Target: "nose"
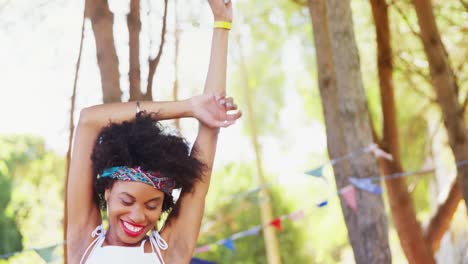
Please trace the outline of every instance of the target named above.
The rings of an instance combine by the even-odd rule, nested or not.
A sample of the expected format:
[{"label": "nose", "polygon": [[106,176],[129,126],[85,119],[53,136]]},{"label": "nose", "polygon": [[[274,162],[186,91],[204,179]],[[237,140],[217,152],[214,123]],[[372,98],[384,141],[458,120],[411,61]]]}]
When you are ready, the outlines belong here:
[{"label": "nose", "polygon": [[135,224],[139,224],[144,222],[145,218],[145,216],[143,208],[142,209],[140,205],[139,207],[138,205],[133,207],[130,214],[130,218]]}]

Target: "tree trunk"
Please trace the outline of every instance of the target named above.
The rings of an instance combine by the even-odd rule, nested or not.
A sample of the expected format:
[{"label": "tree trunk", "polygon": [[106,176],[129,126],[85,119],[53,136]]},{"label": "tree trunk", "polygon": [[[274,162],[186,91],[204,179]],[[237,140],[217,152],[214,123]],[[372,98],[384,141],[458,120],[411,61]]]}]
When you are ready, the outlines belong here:
[{"label": "tree trunk", "polygon": [[99,66],[102,85],[103,99],[103,103],[116,102],[120,102],[122,93],[120,89],[119,78],[118,59],[114,43],[113,30],[113,15],[110,11],[106,0],[86,0],[85,5],[85,13],[86,17],[90,18],[95,38],[96,46],[97,61]]},{"label": "tree trunk", "polygon": [[[327,138],[329,154],[331,159],[342,156],[350,152],[368,145],[372,140],[372,134],[369,124],[368,111],[361,78],[359,61],[355,42],[349,1],[337,0],[328,0],[329,6],[325,6],[325,2],[320,0],[308,0],[314,31],[314,39],[316,44],[319,81],[319,86],[323,102],[323,106],[327,129]],[[356,263],[391,263],[391,256],[388,244],[388,231],[383,202],[381,196],[357,190],[356,197],[359,213],[354,213],[340,196],[342,210],[344,215],[348,231],[348,235],[354,252]],[[337,186],[339,190],[349,184],[348,176],[362,178],[377,175],[378,171],[375,160],[369,154],[355,159],[338,163],[334,166],[334,170]]]},{"label": "tree trunk", "polygon": [[147,88],[146,93],[144,97],[148,100],[152,100],[152,87],[154,76],[160,61],[162,54],[165,41],[166,28],[167,18],[168,0],[164,0],[164,11],[162,24],[161,37],[159,49],[157,54],[155,58],[153,59],[149,59],[149,70],[147,82]]},{"label": "tree trunk", "polygon": [[130,101],[142,100],[141,86],[140,73],[139,50],[139,37],[141,29],[140,10],[140,0],[130,0],[130,12],[127,16],[127,23],[129,34],[129,53],[130,67],[129,72],[130,92]]},{"label": "tree trunk", "polygon": [[[250,128],[252,144],[255,152],[257,173],[255,174],[255,183],[259,186],[265,185],[265,177],[263,172],[263,168],[260,148],[257,131],[254,110],[249,85],[249,79],[247,67],[245,63],[240,42],[240,40],[238,41],[239,61],[240,67],[243,75],[244,87],[244,94],[247,106],[247,116]],[[274,227],[268,225],[273,219],[270,195],[266,187],[261,189],[258,194],[258,196],[260,203],[260,210],[262,225],[264,226],[263,233],[267,256],[267,262],[270,264],[281,264],[281,259],[279,245]]]},{"label": "tree trunk", "polygon": [[439,249],[440,241],[445,233],[449,229],[451,221],[457,209],[459,203],[462,198],[459,181],[458,183],[457,179],[452,185],[446,201],[438,207],[436,213],[431,219],[429,223],[428,227],[425,233],[425,238],[427,242],[431,247],[432,251],[435,252]]},{"label": "tree trunk", "polygon": [[[177,8],[178,4],[178,0],[174,0],[174,10],[175,22],[174,41],[175,39],[174,46],[174,72],[173,93],[173,100],[177,101],[178,99],[178,63],[179,50],[180,32],[180,22],[178,16],[178,10]],[[179,132],[181,128],[180,123],[180,119],[175,119],[175,127]]]},{"label": "tree trunk", "polygon": [[[436,23],[430,0],[413,0],[417,16],[424,48],[429,64],[431,80],[436,93],[437,100],[441,108],[444,124],[446,128],[450,146],[456,161],[463,161],[468,159],[468,150],[467,129],[463,119],[463,108],[458,101],[458,88],[453,71],[449,63],[449,59],[442,42]],[[468,209],[468,166],[457,166],[457,176],[465,204]]]},{"label": "tree trunk", "polygon": [[[381,148],[392,154],[393,160],[381,159],[379,161],[383,176],[386,175],[403,172],[401,164],[399,144],[398,127],[396,119],[396,109],[394,97],[392,76],[393,68],[388,12],[388,8],[385,0],[371,0],[372,12],[376,29],[378,60],[378,72],[380,87],[381,102],[383,117],[383,137],[380,142]],[[408,191],[405,179],[404,177],[390,179],[385,181],[387,188],[390,206],[393,218],[394,224],[398,234],[402,248],[407,258],[409,263],[434,263],[433,255],[424,238],[421,226],[417,219],[412,199]]]}]

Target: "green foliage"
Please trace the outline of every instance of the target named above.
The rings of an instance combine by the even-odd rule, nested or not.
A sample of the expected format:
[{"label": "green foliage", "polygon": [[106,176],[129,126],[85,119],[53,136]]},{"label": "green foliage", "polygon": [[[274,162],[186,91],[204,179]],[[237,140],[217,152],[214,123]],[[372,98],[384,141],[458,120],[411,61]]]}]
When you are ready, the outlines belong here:
[{"label": "green foliage", "polygon": [[[0,177],[1,187],[0,203],[3,215],[0,215],[1,252],[12,252],[21,250],[22,248],[41,247],[55,244],[61,241],[63,202],[63,188],[64,160],[60,158],[54,153],[46,150],[43,139],[37,137],[25,135],[11,135],[9,136],[0,136]],[[19,254],[12,257],[13,264],[15,259],[19,261],[32,261],[30,254]]]},{"label": "green foliage", "polygon": [[9,173],[11,170],[11,163],[16,161],[18,157],[13,152],[11,148],[6,144],[4,142],[0,141],[0,187],[0,254],[5,254],[16,251],[22,250],[22,236],[15,221],[14,216],[6,212],[6,208],[11,200],[12,186],[12,178]]},{"label": "green foliage", "polygon": [[[303,39],[302,35],[305,30],[310,32],[310,25],[308,17],[304,16],[305,10],[289,1],[272,2],[268,1],[260,1],[254,2],[244,1],[237,4],[236,9],[242,10],[235,19],[241,23],[239,33],[241,41],[236,42],[236,50],[242,50],[242,54],[237,51],[232,52],[237,66],[233,75],[232,94],[238,98],[249,96],[254,103],[254,110],[259,135],[278,133],[278,122],[280,110],[285,104],[285,94],[291,91],[296,91],[297,84],[302,84],[301,78],[308,76],[305,66],[300,58],[300,53],[290,53],[290,48],[300,43]],[[247,85],[248,91],[243,90]],[[255,27],[249,27],[254,23]],[[240,108],[246,109],[245,105]]]},{"label": "green foliage", "polygon": [[[334,194],[333,180],[327,184],[322,180],[307,176],[302,177],[300,184],[286,185],[272,179],[275,175],[270,175],[266,181],[270,183],[267,189],[271,195],[271,202],[274,218],[279,216],[303,210],[305,214],[303,219],[296,221],[286,219],[282,222],[283,232],[277,232],[281,256],[284,263],[338,263],[342,258],[342,250],[350,250],[347,238],[346,228],[342,218],[338,199]],[[256,193],[236,195],[245,191],[254,189],[257,187],[252,179],[256,172],[254,164],[246,164],[238,163],[227,165],[223,170],[216,172],[213,176],[207,203],[206,212],[198,245],[212,244],[212,250],[195,256],[220,263],[266,263],[266,256],[262,233],[257,236],[248,236],[234,241],[236,251],[232,252],[224,246],[213,246],[216,241],[227,238],[233,234],[246,230],[260,224],[259,200]],[[319,209],[315,204],[326,199],[329,205]],[[331,176],[327,167],[325,172],[327,179]]]},{"label": "green foliage", "polygon": [[[235,233],[247,230],[261,223],[259,205],[263,201],[259,200],[256,192],[245,195],[235,195],[255,188],[253,183],[254,167],[249,164],[230,164],[222,171],[214,175],[207,203],[207,207],[199,245],[210,244],[221,239],[227,238]],[[223,246],[217,246],[209,252],[197,255],[197,257],[222,263],[266,263],[266,256],[262,233],[256,236],[248,236],[234,241],[236,251],[232,252]],[[277,234],[279,240],[282,259],[286,263],[309,263],[311,259],[301,252],[305,238],[301,227],[305,223],[295,223],[289,220],[282,221],[283,231]],[[271,195],[274,217],[291,213],[293,206],[284,198],[287,194],[284,190],[274,185],[267,188]]]}]

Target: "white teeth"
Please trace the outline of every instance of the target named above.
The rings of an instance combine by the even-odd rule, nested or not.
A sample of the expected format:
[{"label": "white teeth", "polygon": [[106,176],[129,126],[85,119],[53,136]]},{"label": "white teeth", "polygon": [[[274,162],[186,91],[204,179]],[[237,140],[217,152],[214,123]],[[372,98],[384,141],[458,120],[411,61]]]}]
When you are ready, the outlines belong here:
[{"label": "white teeth", "polygon": [[133,232],[138,232],[143,228],[141,227],[136,227],[124,221],[123,222],[125,227]]}]

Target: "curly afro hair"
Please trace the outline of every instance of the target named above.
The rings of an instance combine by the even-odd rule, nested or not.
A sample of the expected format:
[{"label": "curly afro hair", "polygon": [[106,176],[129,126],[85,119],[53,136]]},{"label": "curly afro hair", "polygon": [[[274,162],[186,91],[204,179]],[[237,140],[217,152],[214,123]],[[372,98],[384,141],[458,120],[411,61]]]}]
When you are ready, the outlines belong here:
[{"label": "curly afro hair", "polygon": [[[126,166],[131,167],[140,166],[142,169],[150,171],[160,171],[163,176],[175,178],[176,188],[182,188],[183,193],[192,191],[194,183],[200,179],[203,171],[206,167],[202,162],[190,155],[190,149],[185,139],[177,135],[166,133],[163,126],[159,123],[156,113],[147,113],[144,111],[138,113],[134,119],[120,123],[111,123],[102,129],[96,140],[91,157],[93,166],[94,180],[94,197],[96,204],[105,209],[104,191],[111,187],[116,180],[108,178],[97,178],[105,169],[116,166]],[[166,213],[171,212],[171,216],[176,216],[178,211],[172,195],[165,194],[161,212]],[[196,149],[192,149],[192,153],[196,153]]]}]

